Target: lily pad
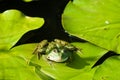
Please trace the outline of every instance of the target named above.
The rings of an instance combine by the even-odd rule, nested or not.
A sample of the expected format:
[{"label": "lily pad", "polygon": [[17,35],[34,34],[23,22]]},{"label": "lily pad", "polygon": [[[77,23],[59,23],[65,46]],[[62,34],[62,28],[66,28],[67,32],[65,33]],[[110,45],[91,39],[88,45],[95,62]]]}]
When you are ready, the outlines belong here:
[{"label": "lily pad", "polygon": [[[36,74],[35,67],[29,66],[28,61],[31,56],[33,56],[32,53],[32,52],[33,51],[29,52],[34,46],[30,48],[30,45],[29,46],[25,46],[24,48],[15,49],[9,50],[20,38],[23,34],[30,30],[36,29],[41,27],[43,25],[44,21],[42,18],[34,17],[25,16],[24,14],[17,10],[8,10],[0,14],[0,80],[41,80],[41,78]],[[20,53],[24,54],[23,56],[19,55]],[[26,49],[25,47],[26,47],[28,48]],[[22,50],[23,49],[25,50]]]},{"label": "lily pad", "polygon": [[96,71],[94,75],[93,80],[119,80],[120,70],[120,66],[119,68],[120,64],[120,56],[115,56],[111,57],[108,59],[101,65],[99,67]]},{"label": "lily pad", "polygon": [[34,1],[32,0],[24,0],[22,1],[29,2]]},{"label": "lily pad", "polygon": [[119,6],[120,0],[115,0],[117,1],[111,0],[74,0],[69,2],[64,11],[62,18],[63,25],[66,31],[70,32],[69,33],[78,37],[96,45],[106,49],[109,50],[114,51],[118,53],[120,53],[120,14],[120,4]]},{"label": "lily pad", "polygon": [[36,17],[32,17],[26,16],[21,12],[17,10],[6,10],[6,11],[0,14],[0,49],[5,49],[7,50],[15,44],[20,38],[23,34],[30,30],[36,29],[41,27],[42,26],[44,22],[43,18]]},{"label": "lily pad", "polygon": [[13,56],[15,55],[5,54],[5,52],[1,52],[0,50],[0,80],[41,80],[40,77],[36,74],[35,69],[35,68],[28,65],[24,60],[25,59],[23,59],[19,57]]}]

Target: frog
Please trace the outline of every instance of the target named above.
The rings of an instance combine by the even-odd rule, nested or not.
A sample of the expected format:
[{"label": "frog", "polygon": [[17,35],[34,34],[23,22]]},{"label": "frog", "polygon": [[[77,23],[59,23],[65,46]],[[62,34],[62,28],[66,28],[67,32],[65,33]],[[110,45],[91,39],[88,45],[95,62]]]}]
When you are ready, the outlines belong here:
[{"label": "frog", "polygon": [[52,40],[54,41],[48,42],[48,40],[43,40],[39,43],[38,44],[33,53],[33,54],[37,54],[38,55],[38,59],[41,59],[39,58],[43,55],[45,55],[47,60],[55,62],[61,62],[70,61],[68,60],[72,59],[72,54],[77,51],[80,50],[68,42],[63,40],[57,39]]}]

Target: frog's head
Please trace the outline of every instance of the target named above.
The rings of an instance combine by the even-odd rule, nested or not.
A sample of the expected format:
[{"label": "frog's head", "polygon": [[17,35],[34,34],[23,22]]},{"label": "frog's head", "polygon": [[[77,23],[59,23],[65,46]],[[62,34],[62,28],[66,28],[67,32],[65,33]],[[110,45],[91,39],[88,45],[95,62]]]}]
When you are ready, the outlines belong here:
[{"label": "frog's head", "polygon": [[70,51],[63,48],[62,49],[56,48],[52,50],[51,50],[47,56],[47,59],[55,62],[65,62],[65,61],[69,59],[67,58],[70,58],[72,53]]},{"label": "frog's head", "polygon": [[46,40],[41,41],[35,50],[35,51],[33,52],[38,54],[38,58],[41,58],[39,57],[43,54],[48,57],[45,57],[49,60],[56,62],[64,62],[73,56],[71,56],[74,52],[75,51],[79,50],[78,49],[69,43],[65,41],[57,39],[56,39],[53,41],[49,42]]}]

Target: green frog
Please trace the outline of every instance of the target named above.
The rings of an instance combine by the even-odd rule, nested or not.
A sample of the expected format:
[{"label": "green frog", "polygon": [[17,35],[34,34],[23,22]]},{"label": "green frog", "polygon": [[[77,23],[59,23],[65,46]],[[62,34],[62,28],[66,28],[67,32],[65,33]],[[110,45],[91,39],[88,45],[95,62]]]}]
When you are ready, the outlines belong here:
[{"label": "green frog", "polygon": [[51,61],[58,62],[64,62],[70,59],[71,59],[73,53],[77,51],[79,49],[69,43],[65,41],[58,39],[54,39],[54,41],[49,42],[46,40],[41,41],[37,46],[33,53],[33,54],[37,54],[39,59],[41,59],[39,58],[43,55],[46,55],[46,58]]}]

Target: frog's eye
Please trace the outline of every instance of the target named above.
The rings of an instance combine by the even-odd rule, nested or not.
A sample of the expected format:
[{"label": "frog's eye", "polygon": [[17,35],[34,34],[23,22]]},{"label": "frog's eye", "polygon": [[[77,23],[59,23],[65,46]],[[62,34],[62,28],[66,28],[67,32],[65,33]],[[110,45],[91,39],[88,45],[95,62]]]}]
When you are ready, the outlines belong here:
[{"label": "frog's eye", "polygon": [[58,50],[56,49],[53,50],[54,53],[58,53]]}]

